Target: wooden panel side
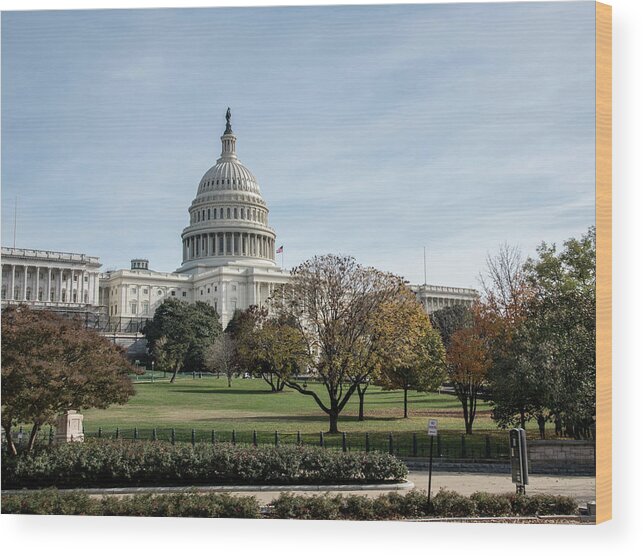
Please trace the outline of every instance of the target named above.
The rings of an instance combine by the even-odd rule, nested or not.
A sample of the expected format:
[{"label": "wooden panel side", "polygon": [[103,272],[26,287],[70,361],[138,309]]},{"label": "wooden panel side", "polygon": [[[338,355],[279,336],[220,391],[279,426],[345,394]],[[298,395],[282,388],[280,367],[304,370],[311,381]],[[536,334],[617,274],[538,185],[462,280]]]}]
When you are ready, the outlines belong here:
[{"label": "wooden panel side", "polygon": [[606,4],[596,3],[596,211],[597,245],[597,307],[596,354],[597,376],[596,478],[597,523],[611,519],[612,515],[612,321],[611,269],[612,265],[612,209],[611,200],[612,178],[612,7]]}]

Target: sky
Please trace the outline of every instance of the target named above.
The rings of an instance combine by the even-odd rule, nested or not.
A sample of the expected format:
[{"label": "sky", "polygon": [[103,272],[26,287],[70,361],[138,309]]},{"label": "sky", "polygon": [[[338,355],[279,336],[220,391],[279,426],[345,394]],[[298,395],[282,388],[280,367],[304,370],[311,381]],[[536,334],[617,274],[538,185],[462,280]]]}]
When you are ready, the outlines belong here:
[{"label": "sky", "polygon": [[424,283],[423,247],[427,250],[427,283],[476,288],[486,260],[503,242],[520,247],[524,256],[531,256],[542,241],[559,244],[583,233],[595,222],[594,103],[594,2],[580,2],[303,7],[3,12],[2,21],[2,246],[13,246],[14,212],[17,197],[16,246],[99,255],[104,269],[128,268],[130,258],[147,257],[154,270],[173,271],[181,265],[181,230],[188,225],[188,210],[201,178],[219,157],[226,109],[230,105],[239,158],[256,175],[288,268],[320,253],[352,254],[360,263],[400,274],[413,283]]}]

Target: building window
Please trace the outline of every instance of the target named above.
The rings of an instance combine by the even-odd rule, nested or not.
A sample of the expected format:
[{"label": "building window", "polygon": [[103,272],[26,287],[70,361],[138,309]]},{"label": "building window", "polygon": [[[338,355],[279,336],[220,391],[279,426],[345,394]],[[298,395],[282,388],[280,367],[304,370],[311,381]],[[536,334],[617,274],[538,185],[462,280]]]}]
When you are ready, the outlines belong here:
[{"label": "building window", "polygon": [[134,286],[132,289],[131,287],[131,292],[132,294],[136,294],[136,289]]},{"label": "building window", "polygon": [[238,219],[238,209],[236,208],[234,208],[234,219]]},{"label": "building window", "polygon": [[209,221],[211,218],[211,210],[209,207],[207,210],[207,217]]},{"label": "building window", "polygon": [[159,289],[157,292],[157,295],[162,296],[163,294],[162,290]]},{"label": "building window", "polygon": [[218,286],[214,286],[214,291],[217,292]]},{"label": "building window", "polygon": [[1,298],[6,300],[7,288],[6,286],[2,286],[1,294]]},{"label": "building window", "polygon": [[31,300],[31,289],[29,286],[26,290],[26,300]]},{"label": "building window", "polygon": [[210,288],[207,288],[207,292],[209,295],[210,291]]},{"label": "building window", "polygon": [[132,302],[131,305],[131,314],[136,315],[137,313],[137,304],[136,302]]},{"label": "building window", "polygon": [[175,296],[176,294],[176,292],[175,291],[171,291],[171,296]]},{"label": "building window", "polygon": [[147,294],[148,293],[148,289],[146,288],[143,289],[143,294]]},{"label": "building window", "polygon": [[50,291],[50,301],[52,302],[54,301],[55,291],[53,288]]},{"label": "building window", "polygon": [[148,315],[149,313],[149,305],[147,302],[143,302],[142,306],[142,310],[144,315]]},{"label": "building window", "polygon": [[236,291],[235,292],[237,291],[237,287],[236,285],[232,285],[232,291]]},{"label": "building window", "polygon": [[227,212],[227,218],[230,219],[231,217],[231,212],[230,208],[227,208],[226,214]]},{"label": "building window", "polygon": [[43,301],[43,291],[41,288],[38,292],[38,301]]},{"label": "building window", "polygon": [[214,209],[213,210],[213,219],[217,219],[217,212],[216,208]]},{"label": "building window", "polygon": [[220,212],[219,216],[222,220],[223,219],[224,209],[222,208],[220,208]]},{"label": "building window", "polygon": [[200,293],[201,296],[204,295],[204,290],[202,289],[201,288]]},{"label": "building window", "polygon": [[182,292],[182,297],[187,297],[187,293],[186,292]]}]

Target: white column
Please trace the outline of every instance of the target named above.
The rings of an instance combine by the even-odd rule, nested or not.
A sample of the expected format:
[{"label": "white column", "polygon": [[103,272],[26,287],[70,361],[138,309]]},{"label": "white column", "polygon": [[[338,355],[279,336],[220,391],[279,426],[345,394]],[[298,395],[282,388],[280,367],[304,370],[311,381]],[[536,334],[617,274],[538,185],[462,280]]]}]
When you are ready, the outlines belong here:
[{"label": "white column", "polygon": [[[38,301],[39,299],[40,280],[39,279],[40,271],[40,267],[36,266],[36,279],[35,296],[34,300]],[[43,300],[45,299],[43,293]]]},{"label": "white column", "polygon": [[12,267],[11,278],[11,287],[10,292],[8,298],[10,300],[15,300],[15,265],[12,264],[11,267]]},{"label": "white column", "polygon": [[48,271],[47,288],[45,300],[48,302],[52,301],[51,300],[51,267],[48,267]]},{"label": "white column", "polygon": [[26,296],[27,292],[27,272],[28,268],[26,265],[22,267],[24,271],[23,278],[23,288],[22,297],[24,301],[28,298]]}]

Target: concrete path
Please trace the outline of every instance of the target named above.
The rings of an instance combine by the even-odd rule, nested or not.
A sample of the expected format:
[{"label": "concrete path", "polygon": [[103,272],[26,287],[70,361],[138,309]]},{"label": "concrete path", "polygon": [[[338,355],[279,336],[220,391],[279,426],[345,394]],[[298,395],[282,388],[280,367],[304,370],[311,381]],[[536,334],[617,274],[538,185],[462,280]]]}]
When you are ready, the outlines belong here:
[{"label": "concrete path", "polygon": [[[480,474],[441,472],[434,472],[432,480],[432,490],[434,494],[441,488],[456,491],[464,495],[469,495],[477,491],[496,493],[516,492],[514,486],[509,475],[491,474]],[[595,478],[580,476],[558,476],[532,475],[527,490],[528,494],[542,493],[571,496],[581,504],[595,499]],[[410,472],[408,478],[418,489],[426,491],[428,484],[428,472]],[[266,504],[278,497],[280,493],[270,492],[234,492],[235,495],[254,495],[261,504]],[[352,494],[376,497],[382,494],[382,490],[376,491],[355,491],[331,492],[331,494],[340,494],[345,495]],[[322,494],[324,491],[311,492],[307,491],[296,494],[309,496]],[[404,495],[404,490],[399,493]]]}]

